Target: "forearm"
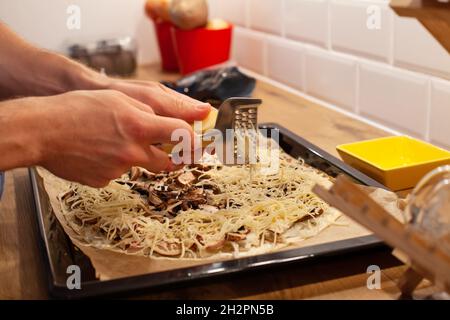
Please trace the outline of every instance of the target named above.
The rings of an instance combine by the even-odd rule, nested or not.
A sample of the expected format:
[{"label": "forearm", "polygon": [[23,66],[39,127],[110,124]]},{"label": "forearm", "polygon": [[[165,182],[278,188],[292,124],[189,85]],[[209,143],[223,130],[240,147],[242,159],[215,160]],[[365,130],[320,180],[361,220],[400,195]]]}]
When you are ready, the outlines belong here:
[{"label": "forearm", "polygon": [[6,170],[19,167],[24,167],[38,164],[41,158],[42,147],[41,136],[44,133],[37,127],[46,122],[46,119],[40,119],[40,113],[33,100],[38,98],[25,98],[0,102],[0,171]]},{"label": "forearm", "polygon": [[108,78],[84,66],[61,55],[34,47],[23,40],[10,30],[6,26],[0,22],[0,98],[8,98],[22,96],[52,95],[69,91],[83,89],[102,89],[107,87],[109,82]]}]

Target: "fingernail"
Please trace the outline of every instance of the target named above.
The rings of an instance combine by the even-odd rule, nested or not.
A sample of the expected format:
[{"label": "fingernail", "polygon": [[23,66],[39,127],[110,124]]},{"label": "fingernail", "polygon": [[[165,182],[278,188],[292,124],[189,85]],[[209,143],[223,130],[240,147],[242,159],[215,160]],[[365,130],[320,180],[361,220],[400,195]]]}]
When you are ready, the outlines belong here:
[{"label": "fingernail", "polygon": [[209,103],[205,103],[203,104],[198,105],[197,104],[196,109],[200,111],[210,110],[211,106],[212,107]]}]

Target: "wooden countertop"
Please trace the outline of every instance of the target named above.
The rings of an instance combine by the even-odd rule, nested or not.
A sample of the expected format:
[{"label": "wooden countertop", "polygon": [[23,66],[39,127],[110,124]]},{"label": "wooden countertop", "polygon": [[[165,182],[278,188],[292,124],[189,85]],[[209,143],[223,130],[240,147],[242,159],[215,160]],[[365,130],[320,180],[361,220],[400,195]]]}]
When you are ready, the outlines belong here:
[{"label": "wooden countertop", "polygon": [[[331,299],[397,299],[400,295],[395,283],[405,268],[396,266],[398,262],[385,249],[375,252],[335,258],[304,265],[292,265],[273,270],[267,270],[209,280],[168,291],[164,290],[153,291],[139,298],[164,299]],[[39,235],[36,223],[32,191],[27,170],[22,168],[6,172],[5,192],[0,203],[0,299],[47,299],[47,281],[38,244]],[[336,156],[335,145],[343,143],[384,136],[385,132],[314,103],[259,81],[254,96],[264,100],[260,115],[260,122],[275,122],[282,125]],[[160,73],[157,66],[147,66],[139,69],[137,78],[150,80],[173,79],[178,75]],[[370,264],[382,267],[381,290],[369,290],[366,285],[369,274],[365,272]],[[418,296],[428,295],[432,289],[428,283],[424,281]]]}]

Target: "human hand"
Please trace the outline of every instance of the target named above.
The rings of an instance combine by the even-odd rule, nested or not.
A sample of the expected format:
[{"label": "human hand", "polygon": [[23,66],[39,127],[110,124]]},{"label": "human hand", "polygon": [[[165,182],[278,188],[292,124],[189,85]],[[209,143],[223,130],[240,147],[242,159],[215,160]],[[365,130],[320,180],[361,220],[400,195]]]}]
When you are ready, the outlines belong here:
[{"label": "human hand", "polygon": [[[40,155],[38,163],[53,173],[68,180],[75,181],[95,187],[105,186],[110,180],[117,178],[132,166],[141,166],[153,172],[176,170],[167,154],[151,144],[171,143],[171,135],[174,130],[181,128],[193,135],[191,126],[183,120],[156,115],[152,108],[120,92],[111,90],[101,91],[75,91],[59,95],[42,98],[34,98],[34,111],[39,122],[36,133],[39,137]],[[160,103],[158,111],[162,111]]]},{"label": "human hand", "polygon": [[119,91],[151,107],[157,115],[182,119],[189,123],[193,123],[195,121],[200,121],[206,118],[212,108],[210,104],[199,101],[177,92],[157,82],[150,81],[130,80],[112,80],[108,87],[108,88]]}]

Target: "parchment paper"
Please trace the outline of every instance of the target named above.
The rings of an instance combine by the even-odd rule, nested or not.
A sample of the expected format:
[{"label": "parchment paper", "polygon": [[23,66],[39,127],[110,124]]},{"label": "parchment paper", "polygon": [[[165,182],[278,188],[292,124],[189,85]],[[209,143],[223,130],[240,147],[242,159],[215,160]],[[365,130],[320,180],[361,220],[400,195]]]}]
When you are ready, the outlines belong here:
[{"label": "parchment paper", "polygon": [[[90,246],[81,239],[67,223],[62,213],[58,196],[62,191],[66,189],[67,182],[54,176],[43,168],[38,168],[39,175],[43,178],[45,190],[49,197],[52,208],[58,220],[73,243],[77,247],[90,259],[96,272],[96,276],[101,280],[107,280],[177,269],[192,266],[233,259],[235,258],[229,254],[218,255],[211,258],[199,259],[182,259],[146,257],[115,252],[105,249],[100,249]],[[327,243],[369,235],[372,233],[344,215],[342,215],[337,219],[335,224],[331,225],[315,236],[292,245],[287,246],[277,249],[277,251],[285,250]],[[402,217],[401,202],[395,194],[382,189],[378,189],[368,188],[371,197],[375,200],[394,216],[402,222]],[[267,253],[267,250],[257,249],[247,255],[254,255]]]}]

